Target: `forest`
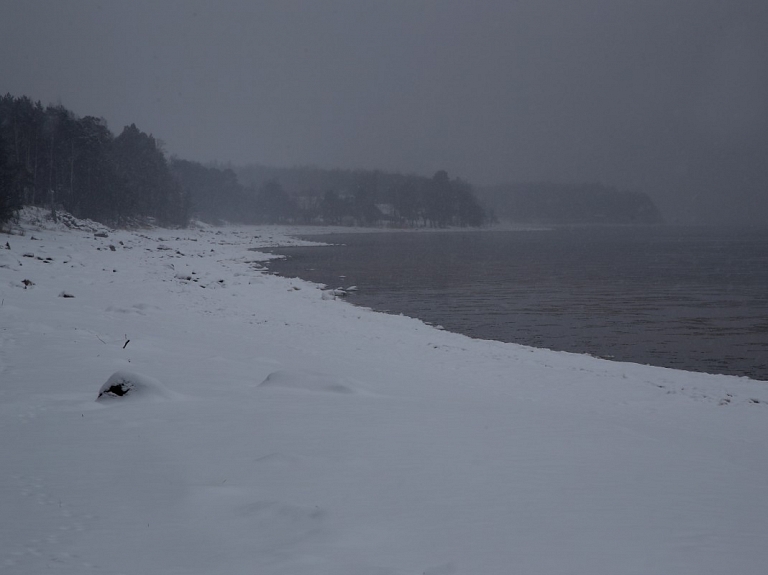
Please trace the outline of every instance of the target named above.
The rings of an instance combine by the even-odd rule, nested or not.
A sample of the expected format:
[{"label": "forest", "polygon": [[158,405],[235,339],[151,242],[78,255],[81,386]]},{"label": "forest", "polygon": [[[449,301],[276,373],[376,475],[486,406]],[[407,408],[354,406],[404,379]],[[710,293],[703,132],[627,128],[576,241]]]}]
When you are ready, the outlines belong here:
[{"label": "forest", "polygon": [[154,137],[143,132],[134,125],[126,126],[117,137],[112,134],[103,119],[90,116],[80,118],[61,105],[44,106],[28,98],[5,95],[0,100],[0,219],[9,217],[22,205],[47,206],[55,213],[59,208],[79,217],[88,218],[118,227],[130,226],[147,217],[162,225],[185,226],[190,216],[189,195],[173,176],[161,145]]},{"label": "forest", "polygon": [[410,227],[481,226],[487,218],[468,183],[439,170],[432,178],[361,170],[323,170],[316,168],[263,168],[252,166],[235,170],[228,166],[212,166],[168,156],[159,140],[131,124],[115,136],[101,117],[79,117],[60,104],[45,106],[26,97],[0,96],[0,223],[8,220],[24,205],[49,207],[54,215],[57,209],[117,227],[130,227],[149,222],[167,226],[186,226],[192,217],[206,222],[275,223]]},{"label": "forest", "polygon": [[132,123],[115,136],[103,119],[91,116],[79,117],[61,105],[44,105],[27,97],[0,96],[0,224],[12,218],[23,205],[45,206],[55,215],[58,209],[116,227],[133,227],[149,223],[165,226],[186,226],[191,218],[210,223],[279,223],[354,226],[421,227],[477,227],[498,219],[524,223],[561,224],[660,224],[662,216],[646,193],[627,192],[599,184],[528,183],[503,185],[475,190],[469,183],[442,170],[429,177],[370,170],[325,169],[314,167],[286,167],[210,165],[168,156],[161,142]]},{"label": "forest", "polygon": [[309,167],[271,168],[254,165],[240,168],[222,167],[207,167],[195,162],[174,159],[170,165],[177,178],[190,193],[192,204],[199,207],[199,218],[208,221],[222,220],[249,223],[280,223],[404,227],[479,226],[486,222],[486,214],[475,197],[471,185],[458,178],[450,178],[445,171],[438,171],[431,178],[367,170],[322,169]]}]

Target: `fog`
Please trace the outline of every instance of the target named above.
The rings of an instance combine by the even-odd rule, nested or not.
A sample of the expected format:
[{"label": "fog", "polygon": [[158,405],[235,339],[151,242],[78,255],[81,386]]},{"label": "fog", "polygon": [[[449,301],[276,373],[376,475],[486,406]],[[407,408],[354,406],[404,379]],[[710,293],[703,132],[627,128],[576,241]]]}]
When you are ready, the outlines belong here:
[{"label": "fog", "polygon": [[127,4],[93,0],[29,0],[4,7],[0,28],[0,92],[61,104],[81,115],[104,116],[114,132],[133,122],[164,141],[168,153],[199,161],[387,169],[428,175],[442,168],[477,185],[522,181],[592,182],[649,192],[671,223],[765,223],[768,213],[768,3],[760,0],[711,1],[539,0],[468,2],[356,1],[136,0]]}]

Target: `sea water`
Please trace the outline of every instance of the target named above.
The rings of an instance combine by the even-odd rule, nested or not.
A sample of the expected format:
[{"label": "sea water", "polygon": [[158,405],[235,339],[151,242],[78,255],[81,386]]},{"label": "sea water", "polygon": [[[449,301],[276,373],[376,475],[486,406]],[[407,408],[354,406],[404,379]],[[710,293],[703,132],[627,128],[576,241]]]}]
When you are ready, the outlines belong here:
[{"label": "sea water", "polygon": [[380,311],[409,315],[468,336],[586,354],[610,359],[697,371],[741,375],[768,381],[768,230],[655,227],[608,227],[518,231],[390,232],[306,237],[335,245],[324,247],[285,248],[273,251],[288,257],[270,263],[272,272],[322,283],[332,288],[358,286],[348,301]]}]

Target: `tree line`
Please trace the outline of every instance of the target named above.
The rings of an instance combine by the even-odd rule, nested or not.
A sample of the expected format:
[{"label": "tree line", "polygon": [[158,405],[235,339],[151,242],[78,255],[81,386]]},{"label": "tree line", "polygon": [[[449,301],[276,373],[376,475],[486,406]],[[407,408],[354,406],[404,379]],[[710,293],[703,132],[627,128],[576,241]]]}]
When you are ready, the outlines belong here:
[{"label": "tree line", "polygon": [[153,218],[162,225],[186,225],[189,215],[188,195],[172,175],[160,143],[152,136],[141,131],[133,124],[126,126],[118,136],[113,135],[103,119],[88,116],[80,118],[61,105],[44,106],[26,97],[14,97],[9,94],[0,98],[0,174],[0,211],[0,220],[21,205],[43,206],[65,210],[78,217],[92,219],[119,227],[129,225],[141,218]]},{"label": "tree line", "polygon": [[326,224],[330,225],[449,226],[480,226],[487,218],[468,183],[439,170],[431,178],[362,170],[323,170],[316,168],[266,168],[251,166],[236,171],[227,166],[209,166],[177,158],[167,158],[160,141],[131,124],[115,137],[103,119],[91,116],[79,117],[61,105],[44,105],[27,97],[0,96],[0,223],[7,220],[24,204],[65,210],[80,218],[88,218],[117,227],[129,226],[150,218],[162,225],[185,226],[191,217],[211,222]]},{"label": "tree line", "polygon": [[445,171],[439,171],[431,177],[366,170],[321,169],[312,167],[270,168],[255,165],[239,168],[205,166],[185,160],[172,160],[172,171],[190,192],[194,215],[210,221],[224,220],[248,223],[277,223],[409,227],[481,226],[486,220],[485,212],[476,199],[471,186],[459,178],[450,179]]}]

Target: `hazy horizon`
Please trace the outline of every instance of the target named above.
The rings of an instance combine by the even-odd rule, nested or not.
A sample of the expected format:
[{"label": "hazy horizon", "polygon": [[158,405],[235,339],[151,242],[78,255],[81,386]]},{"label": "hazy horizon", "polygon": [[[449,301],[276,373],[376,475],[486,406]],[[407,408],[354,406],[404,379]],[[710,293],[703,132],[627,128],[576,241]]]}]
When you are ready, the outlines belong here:
[{"label": "hazy horizon", "polygon": [[168,152],[186,159],[277,166],[378,169],[429,175],[440,168],[480,186],[519,181],[595,182],[649,193],[671,222],[762,223],[768,221],[768,4],[754,0],[738,0],[731,3],[585,0],[491,1],[477,5],[464,2],[352,1],[251,3],[244,0],[139,0],[123,6],[98,0],[32,0],[7,7],[0,28],[0,92],[61,104],[78,114],[104,117],[115,134],[131,122],[164,141]]}]

